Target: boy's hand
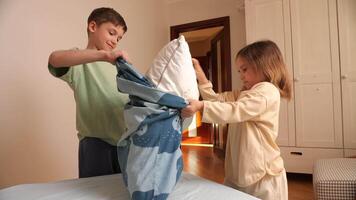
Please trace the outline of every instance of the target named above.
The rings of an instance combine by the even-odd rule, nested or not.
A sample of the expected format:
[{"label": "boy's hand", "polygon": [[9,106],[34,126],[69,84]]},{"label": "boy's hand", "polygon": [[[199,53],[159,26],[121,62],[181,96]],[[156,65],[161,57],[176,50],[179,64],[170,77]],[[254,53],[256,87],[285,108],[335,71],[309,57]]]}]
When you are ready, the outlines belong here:
[{"label": "boy's hand", "polygon": [[115,50],[111,51],[106,51],[106,61],[111,63],[114,64],[115,64],[115,63],[117,59],[117,58],[121,57],[126,61],[129,63],[131,63],[127,53],[124,51],[118,50]]},{"label": "boy's hand", "polygon": [[191,99],[187,100],[189,101],[189,105],[181,110],[181,115],[183,118],[187,118],[192,116],[198,111],[202,111],[204,107],[204,103],[201,101]]}]

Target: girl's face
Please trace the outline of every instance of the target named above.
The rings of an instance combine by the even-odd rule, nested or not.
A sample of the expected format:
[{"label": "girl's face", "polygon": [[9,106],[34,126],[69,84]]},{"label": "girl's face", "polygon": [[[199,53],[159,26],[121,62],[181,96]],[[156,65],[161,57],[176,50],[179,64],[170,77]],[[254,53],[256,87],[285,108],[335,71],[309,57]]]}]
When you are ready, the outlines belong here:
[{"label": "girl's face", "polygon": [[240,78],[243,83],[243,89],[249,90],[250,89],[257,83],[265,81],[266,79],[261,71],[255,70],[253,66],[250,64],[243,58],[239,56],[236,61],[236,66],[240,75]]}]

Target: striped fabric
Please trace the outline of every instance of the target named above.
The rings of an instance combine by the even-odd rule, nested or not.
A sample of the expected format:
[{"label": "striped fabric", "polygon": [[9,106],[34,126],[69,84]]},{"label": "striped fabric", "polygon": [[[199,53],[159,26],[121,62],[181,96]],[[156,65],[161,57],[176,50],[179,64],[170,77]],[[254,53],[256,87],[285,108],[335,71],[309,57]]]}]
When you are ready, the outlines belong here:
[{"label": "striped fabric", "polygon": [[314,166],[313,179],[315,196],[317,200],[356,200],[356,159],[348,158],[336,158],[334,159],[322,159],[317,161]]},{"label": "striped fabric", "polygon": [[173,190],[181,175],[183,165],[182,154],[180,148],[182,125],[179,110],[187,105],[183,98],[156,89],[154,84],[147,79],[134,69],[135,68],[120,58],[117,62],[117,71],[118,69],[117,82],[118,88],[120,92],[129,94],[130,101],[126,106],[124,111],[125,121],[128,127],[127,131],[123,135],[118,143],[118,154],[120,166],[123,174],[124,182],[130,193],[131,199],[136,200],[165,200]]}]

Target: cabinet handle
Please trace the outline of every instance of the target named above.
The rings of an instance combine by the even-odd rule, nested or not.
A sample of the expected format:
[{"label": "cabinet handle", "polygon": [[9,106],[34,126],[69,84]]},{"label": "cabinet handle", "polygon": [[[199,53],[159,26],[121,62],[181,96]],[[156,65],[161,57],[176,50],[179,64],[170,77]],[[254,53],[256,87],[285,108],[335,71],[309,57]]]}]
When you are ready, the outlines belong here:
[{"label": "cabinet handle", "polygon": [[301,152],[290,152],[291,155],[295,155],[302,156],[304,154]]},{"label": "cabinet handle", "polygon": [[347,77],[347,75],[342,75],[341,77],[342,79],[346,79]]}]

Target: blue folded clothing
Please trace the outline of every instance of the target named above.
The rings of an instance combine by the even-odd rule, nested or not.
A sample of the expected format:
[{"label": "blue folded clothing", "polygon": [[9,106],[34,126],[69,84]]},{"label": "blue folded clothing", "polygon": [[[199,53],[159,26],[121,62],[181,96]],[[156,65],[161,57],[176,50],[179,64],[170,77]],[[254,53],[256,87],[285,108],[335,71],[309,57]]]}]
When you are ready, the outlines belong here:
[{"label": "blue folded clothing", "polygon": [[182,154],[180,148],[182,125],[182,120],[180,116],[179,110],[187,106],[187,102],[182,98],[156,89],[155,85],[143,76],[131,65],[126,62],[122,59],[117,59],[116,66],[118,71],[117,78],[117,85],[120,92],[129,94],[130,100],[125,107],[124,113],[127,130],[123,135],[118,143],[118,157],[125,184],[129,191],[132,199],[137,200],[149,200],[154,199],[161,200],[165,200],[173,190],[175,185],[178,181],[183,168]]}]

